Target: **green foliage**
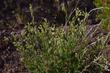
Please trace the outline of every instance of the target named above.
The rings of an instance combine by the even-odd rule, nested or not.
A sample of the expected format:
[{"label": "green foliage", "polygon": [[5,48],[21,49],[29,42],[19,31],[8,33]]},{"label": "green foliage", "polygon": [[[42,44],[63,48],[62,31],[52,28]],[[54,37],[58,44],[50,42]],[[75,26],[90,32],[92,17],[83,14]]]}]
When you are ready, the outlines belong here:
[{"label": "green foliage", "polygon": [[109,15],[110,15],[109,11],[110,13],[110,8],[106,7],[105,6],[102,10],[101,8],[101,12],[98,16],[98,19],[102,20],[101,23],[102,21],[101,26],[101,28],[106,31],[110,31],[110,20],[109,22],[110,18]]},{"label": "green foliage", "polygon": [[[53,26],[49,26],[49,24],[44,18],[44,21],[42,21],[40,26],[36,27],[34,24],[34,17],[33,20],[30,24],[29,22],[22,31],[20,37],[18,37],[14,36],[14,43],[20,53],[22,57],[22,60],[29,71],[29,73],[87,73],[85,72],[92,73],[102,73],[106,70],[110,70],[108,69],[109,65],[109,62],[105,57],[103,54],[103,49],[107,47],[106,42],[109,36],[109,34],[106,36],[98,37],[100,36],[94,37],[96,38],[95,42],[90,43],[90,42],[92,39],[87,34],[86,26],[85,23],[85,19],[83,20],[79,20],[79,24],[81,25],[74,25],[75,23],[75,19],[77,18],[73,18],[73,20],[69,22],[71,24],[68,26],[63,27],[61,26],[57,27]],[[80,13],[79,10],[76,14],[77,16],[81,14]],[[31,13],[32,12],[31,10],[31,6],[30,9]],[[30,14],[33,16],[33,13]],[[84,16],[87,16],[85,13]],[[93,34],[92,31],[91,34]],[[17,39],[18,38],[20,39]]]},{"label": "green foliage", "polygon": [[98,19],[102,20],[101,26],[103,30],[104,29],[106,31],[110,31],[110,0],[95,0],[95,3],[97,7],[103,7],[100,9],[100,13],[98,15]]},{"label": "green foliage", "polygon": [[[76,22],[73,21],[71,22],[72,24],[68,26],[67,25],[67,30],[63,30],[65,29],[62,27],[55,27],[49,26],[47,21],[46,20],[40,24],[43,24],[38,27],[35,26],[31,23],[27,24],[21,34],[21,36],[18,41],[15,36],[15,41],[14,43],[21,55],[24,63],[29,70],[30,73],[83,73],[86,71],[92,71],[92,73],[101,73],[104,69],[105,65],[106,64],[100,66],[100,62],[103,63],[105,63],[105,60],[102,54],[100,54],[101,50],[105,47],[103,47],[103,43],[102,41],[98,41],[99,39],[97,37],[96,44],[92,45],[91,44],[92,48],[88,47],[89,39],[86,34],[86,29],[85,22],[83,21],[79,23],[82,25],[76,26],[72,25]],[[100,39],[102,40],[104,39],[104,37]],[[90,67],[93,66],[94,66],[94,68]]]},{"label": "green foliage", "polygon": [[93,3],[95,3],[97,7],[107,6],[110,7],[110,0],[95,0],[95,2]]}]

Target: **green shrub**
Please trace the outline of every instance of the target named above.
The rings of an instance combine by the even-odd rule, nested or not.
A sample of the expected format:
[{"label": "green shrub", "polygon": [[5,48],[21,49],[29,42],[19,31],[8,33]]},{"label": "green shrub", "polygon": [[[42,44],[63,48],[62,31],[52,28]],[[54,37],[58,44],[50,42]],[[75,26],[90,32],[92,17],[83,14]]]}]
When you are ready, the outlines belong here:
[{"label": "green shrub", "polygon": [[[106,40],[104,39],[108,39],[109,35],[100,37],[97,36],[95,41],[91,43],[90,44],[90,40],[91,40],[87,34],[85,20],[80,20],[79,23],[81,25],[73,25],[75,24],[75,20],[74,17],[72,21],[71,21],[69,26],[64,26],[66,27],[61,26],[57,27],[53,26],[49,26],[49,24],[45,19],[42,23],[41,21],[41,25],[37,27],[34,24],[34,22],[29,23],[26,25],[25,26],[21,33],[21,35],[18,40],[16,36],[14,36],[14,43],[20,53],[22,57],[22,60],[29,71],[29,73],[86,73],[84,72],[93,73],[102,73],[106,70],[108,70],[109,64],[108,60],[104,57],[102,52],[105,47],[106,49]],[[77,16],[79,15],[78,13]],[[83,15],[86,16],[88,15]],[[34,18],[33,19],[34,21]]]}]

